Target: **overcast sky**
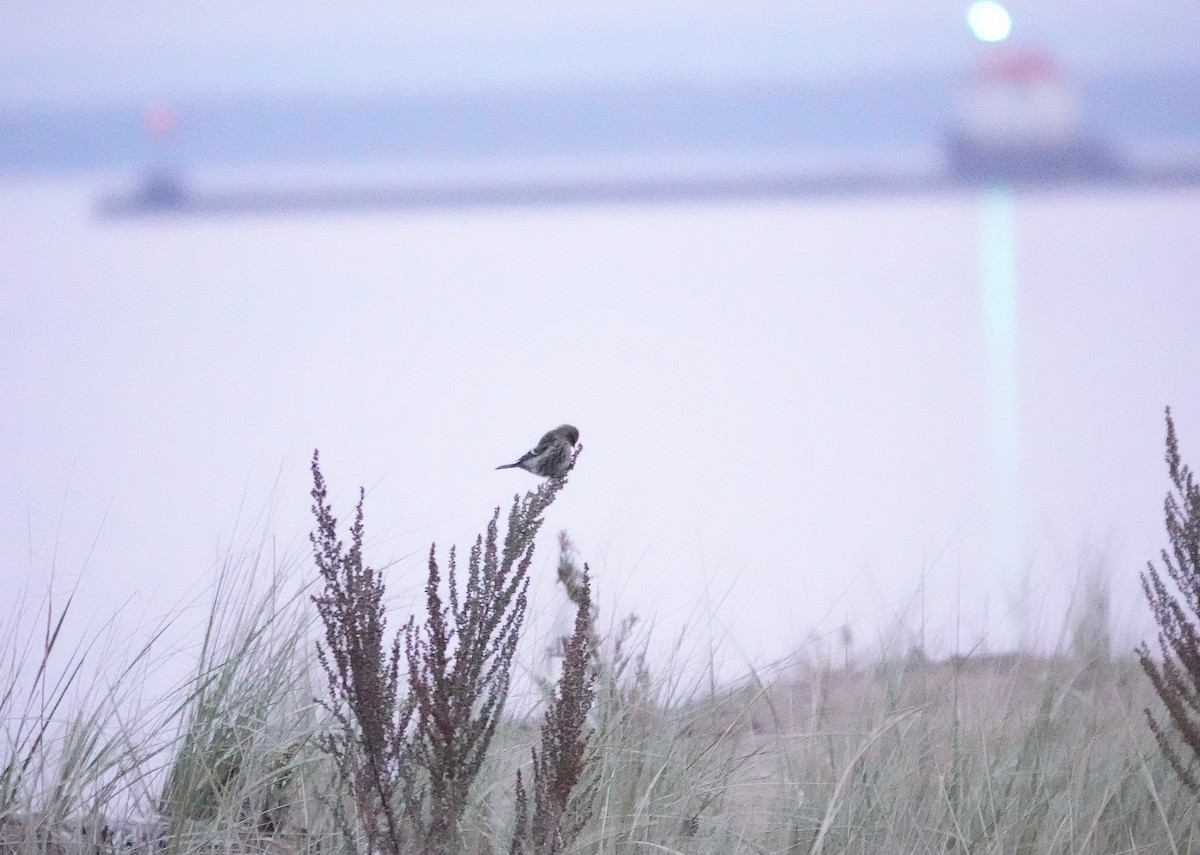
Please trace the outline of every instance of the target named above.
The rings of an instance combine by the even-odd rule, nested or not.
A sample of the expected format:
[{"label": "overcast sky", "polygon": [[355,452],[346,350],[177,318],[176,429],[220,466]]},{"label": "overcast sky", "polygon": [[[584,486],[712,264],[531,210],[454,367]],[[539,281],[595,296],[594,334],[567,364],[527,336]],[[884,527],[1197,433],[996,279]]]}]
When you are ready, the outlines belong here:
[{"label": "overcast sky", "polygon": [[[384,90],[639,81],[849,75],[953,68],[969,60],[976,48],[965,23],[965,0],[883,4],[852,0],[835,4],[770,0],[737,3],[616,0],[604,3],[547,3],[517,0],[474,3],[415,0],[337,4],[300,0],[182,4],[135,0],[116,0],[99,7],[79,0],[45,0],[36,4],[3,0],[0,5],[0,92],[8,102],[62,102],[199,93],[364,92]],[[1013,0],[1013,42],[1054,48],[1071,68],[1088,74],[1097,70],[1196,66],[1200,5],[1192,0],[1164,0],[1151,4],[1114,0],[1092,2]]]}]

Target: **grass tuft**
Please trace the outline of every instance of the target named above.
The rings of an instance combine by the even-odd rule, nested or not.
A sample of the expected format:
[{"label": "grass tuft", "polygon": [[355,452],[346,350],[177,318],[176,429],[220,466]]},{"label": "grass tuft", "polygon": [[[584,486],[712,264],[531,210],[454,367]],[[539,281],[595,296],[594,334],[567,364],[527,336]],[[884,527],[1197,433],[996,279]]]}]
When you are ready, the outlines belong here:
[{"label": "grass tuft", "polygon": [[[159,698],[141,698],[140,687],[161,671],[179,672],[171,619],[122,652],[97,633],[71,644],[78,602],[49,600],[37,610],[20,605],[0,634],[0,855],[90,853],[472,853],[619,855],[649,852],[730,853],[1135,853],[1195,851],[1200,818],[1184,755],[1160,751],[1171,714],[1152,730],[1144,720],[1161,687],[1190,674],[1194,631],[1179,627],[1143,676],[1148,656],[1107,655],[1101,607],[1088,634],[1060,655],[1014,653],[935,660],[881,655],[871,668],[819,655],[725,686],[648,657],[652,628],[628,615],[601,629],[593,602],[593,576],[565,535],[559,538],[558,578],[576,613],[572,632],[562,643],[561,670],[532,719],[506,712],[528,601],[528,580],[544,515],[566,482],[554,479],[515,499],[506,517],[497,509],[465,558],[432,548],[423,570],[425,597],[419,613],[394,625],[384,605],[387,579],[366,560],[363,492],[343,538],[314,455],[312,550],[317,589],[288,591],[297,566],[258,550],[229,555],[218,571],[206,624],[186,654],[193,665],[174,690]],[[1163,579],[1148,572],[1148,592],[1169,591],[1170,567],[1190,567],[1200,497],[1178,454],[1169,422],[1168,460],[1179,497],[1167,504],[1172,545]],[[1171,620],[1192,604],[1184,587],[1182,605],[1158,600]],[[1180,691],[1179,701],[1190,716],[1193,697]]]}]

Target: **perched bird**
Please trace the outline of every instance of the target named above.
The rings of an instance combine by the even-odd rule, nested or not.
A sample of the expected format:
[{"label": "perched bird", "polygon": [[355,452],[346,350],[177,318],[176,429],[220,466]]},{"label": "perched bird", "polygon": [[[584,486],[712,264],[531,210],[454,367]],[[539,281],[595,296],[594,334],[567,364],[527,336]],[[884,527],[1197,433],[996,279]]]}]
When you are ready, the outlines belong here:
[{"label": "perched bird", "polygon": [[572,425],[564,424],[546,433],[538,442],[536,446],[513,463],[496,467],[497,469],[520,468],[543,477],[562,478],[568,473],[574,448],[579,439],[579,431]]}]

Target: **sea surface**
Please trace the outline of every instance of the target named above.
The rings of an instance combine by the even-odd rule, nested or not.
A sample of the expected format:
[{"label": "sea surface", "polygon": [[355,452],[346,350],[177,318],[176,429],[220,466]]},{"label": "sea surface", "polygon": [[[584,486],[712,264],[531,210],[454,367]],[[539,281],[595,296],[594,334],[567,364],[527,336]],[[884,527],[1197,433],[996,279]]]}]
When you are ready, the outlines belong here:
[{"label": "sea surface", "polygon": [[298,584],[314,576],[305,556],[312,452],[317,449],[341,518],[365,486],[369,558],[387,567],[396,612],[405,613],[419,597],[429,545],[467,547],[496,508],[536,483],[523,471],[496,471],[560,421],[580,427],[584,452],[542,535],[531,605],[536,632],[551,633],[565,606],[554,585],[555,533],[566,530],[591,568],[604,622],[635,612],[667,649],[675,640],[730,672],[792,654],[869,657],[879,651],[1053,648],[1069,642],[1073,595],[1091,573],[1111,582],[1114,635],[1123,650],[1148,631],[1137,575],[1166,543],[1162,525],[1164,406],[1173,406],[1185,457],[1200,466],[1200,337],[1197,333],[1200,192],[1072,189],[707,204],[653,204],[223,217],[96,218],[95,201],[131,174],[89,171],[66,177],[9,176],[0,183],[0,574],[6,594],[78,588],[74,609],[95,622],[117,609],[131,626],[176,608],[198,616],[225,551],[264,547]]}]

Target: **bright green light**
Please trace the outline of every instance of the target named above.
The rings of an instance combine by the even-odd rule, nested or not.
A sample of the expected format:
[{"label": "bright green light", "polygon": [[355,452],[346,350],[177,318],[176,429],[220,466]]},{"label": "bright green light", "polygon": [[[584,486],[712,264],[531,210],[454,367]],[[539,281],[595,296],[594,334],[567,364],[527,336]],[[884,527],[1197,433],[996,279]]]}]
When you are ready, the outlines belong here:
[{"label": "bright green light", "polygon": [[1006,9],[999,3],[992,0],[978,0],[969,7],[967,14],[968,24],[975,37],[981,41],[993,43],[1005,40],[1010,35],[1012,24],[1011,17]]}]

